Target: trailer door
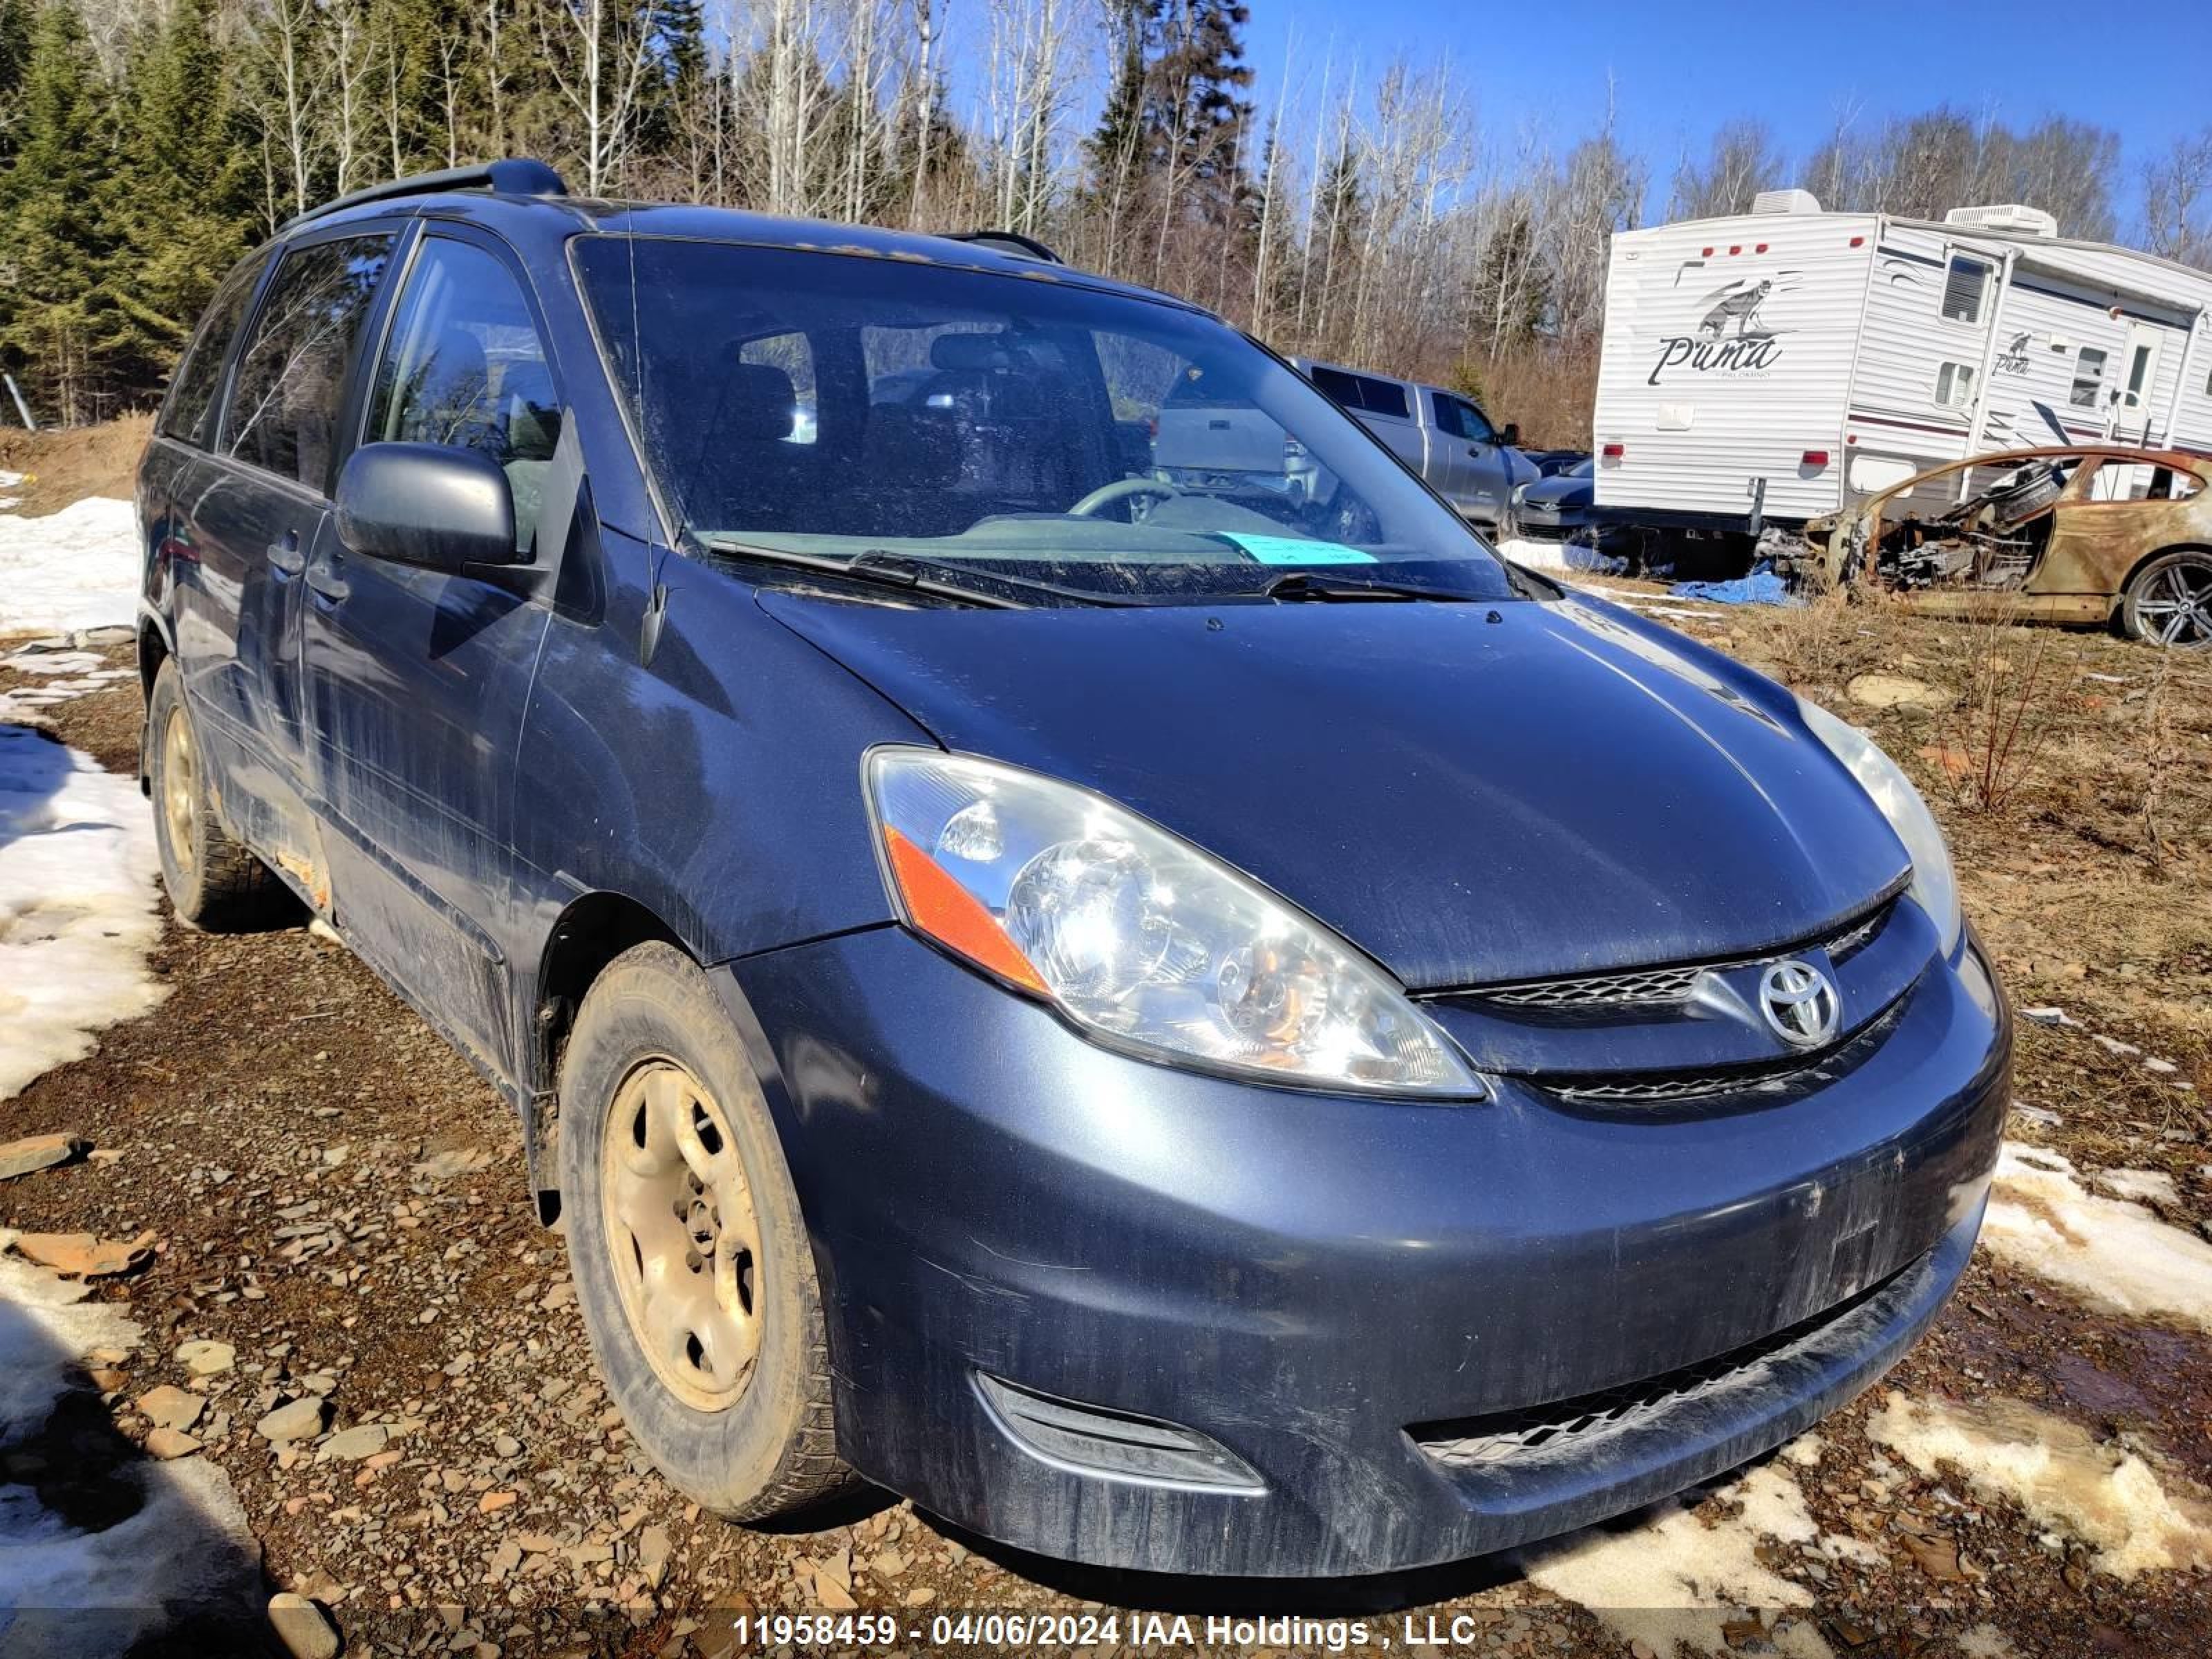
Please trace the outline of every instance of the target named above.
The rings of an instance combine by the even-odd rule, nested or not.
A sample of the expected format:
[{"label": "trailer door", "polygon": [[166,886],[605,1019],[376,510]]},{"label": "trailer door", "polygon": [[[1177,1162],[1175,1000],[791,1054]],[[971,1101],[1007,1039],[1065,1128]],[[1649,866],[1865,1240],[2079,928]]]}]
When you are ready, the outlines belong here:
[{"label": "trailer door", "polygon": [[2118,396],[2111,406],[2106,431],[2113,439],[2147,445],[2154,416],[2153,396],[2157,381],[2160,357],[2168,329],[2136,320],[2129,324]]}]

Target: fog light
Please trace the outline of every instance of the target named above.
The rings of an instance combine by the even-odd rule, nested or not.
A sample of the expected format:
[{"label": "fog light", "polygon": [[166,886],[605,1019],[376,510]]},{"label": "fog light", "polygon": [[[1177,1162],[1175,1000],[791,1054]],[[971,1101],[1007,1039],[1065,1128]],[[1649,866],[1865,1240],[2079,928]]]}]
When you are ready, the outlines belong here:
[{"label": "fog light", "polygon": [[1200,1488],[1246,1494],[1263,1493],[1266,1486],[1255,1470],[1224,1447],[1196,1431],[1165,1422],[1046,1396],[979,1372],[975,1375],[979,1392],[1001,1429],[1028,1453],[1049,1464],[1079,1474],[1163,1486]]}]

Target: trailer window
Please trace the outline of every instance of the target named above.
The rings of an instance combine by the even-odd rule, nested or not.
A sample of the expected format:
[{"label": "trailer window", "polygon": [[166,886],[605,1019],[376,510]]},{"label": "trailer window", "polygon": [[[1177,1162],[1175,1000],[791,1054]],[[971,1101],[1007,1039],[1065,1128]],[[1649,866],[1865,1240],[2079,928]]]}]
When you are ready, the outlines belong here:
[{"label": "trailer window", "polygon": [[2107,354],[2101,349],[2083,347],[2079,349],[2069,395],[2069,403],[2074,407],[2093,408],[2097,405],[2104,379]]},{"label": "trailer window", "polygon": [[1940,366],[1936,383],[1936,401],[1941,405],[1954,408],[1966,408],[1972,404],[1977,370],[1972,366],[1947,361]]},{"label": "trailer window", "polygon": [[1940,314],[1948,319],[1977,325],[1981,320],[1991,266],[1981,260],[1955,254],[1949,262]]}]

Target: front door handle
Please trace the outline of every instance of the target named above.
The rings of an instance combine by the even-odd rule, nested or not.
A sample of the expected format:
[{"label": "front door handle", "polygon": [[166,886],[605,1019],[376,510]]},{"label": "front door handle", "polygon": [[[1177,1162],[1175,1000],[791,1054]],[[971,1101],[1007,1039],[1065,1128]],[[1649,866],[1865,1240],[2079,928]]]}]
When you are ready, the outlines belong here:
[{"label": "front door handle", "polygon": [[286,575],[298,575],[306,567],[306,556],[300,544],[300,539],[296,531],[288,531],[281,538],[268,544],[265,552],[271,566]]},{"label": "front door handle", "polygon": [[342,601],[349,596],[350,587],[342,571],[331,559],[324,557],[307,568],[306,580],[308,586],[315,594],[332,602]]}]

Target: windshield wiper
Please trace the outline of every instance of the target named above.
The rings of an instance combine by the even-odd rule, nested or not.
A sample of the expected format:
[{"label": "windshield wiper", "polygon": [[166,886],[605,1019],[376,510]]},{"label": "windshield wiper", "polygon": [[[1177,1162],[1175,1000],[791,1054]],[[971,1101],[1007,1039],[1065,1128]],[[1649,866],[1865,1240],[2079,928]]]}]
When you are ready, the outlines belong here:
[{"label": "windshield wiper", "polygon": [[765,547],[720,537],[701,537],[705,546],[723,556],[798,568],[934,597],[957,599],[992,608],[1029,608],[1028,594],[1045,596],[1063,603],[1112,606],[1121,600],[1024,578],[879,550],[870,550],[848,559]]},{"label": "windshield wiper", "polygon": [[1115,597],[1030,578],[882,550],[872,550],[859,556],[844,567],[849,571],[856,566],[866,576],[981,597],[992,593],[1007,605],[1021,603],[1016,595],[1034,594],[1083,605],[1118,606],[1131,603]]},{"label": "windshield wiper", "polygon": [[1433,600],[1445,602],[1476,602],[1476,596],[1419,584],[1351,578],[1318,570],[1300,569],[1285,572],[1267,582],[1258,591],[1258,597],[1282,602],[1347,602]]}]

